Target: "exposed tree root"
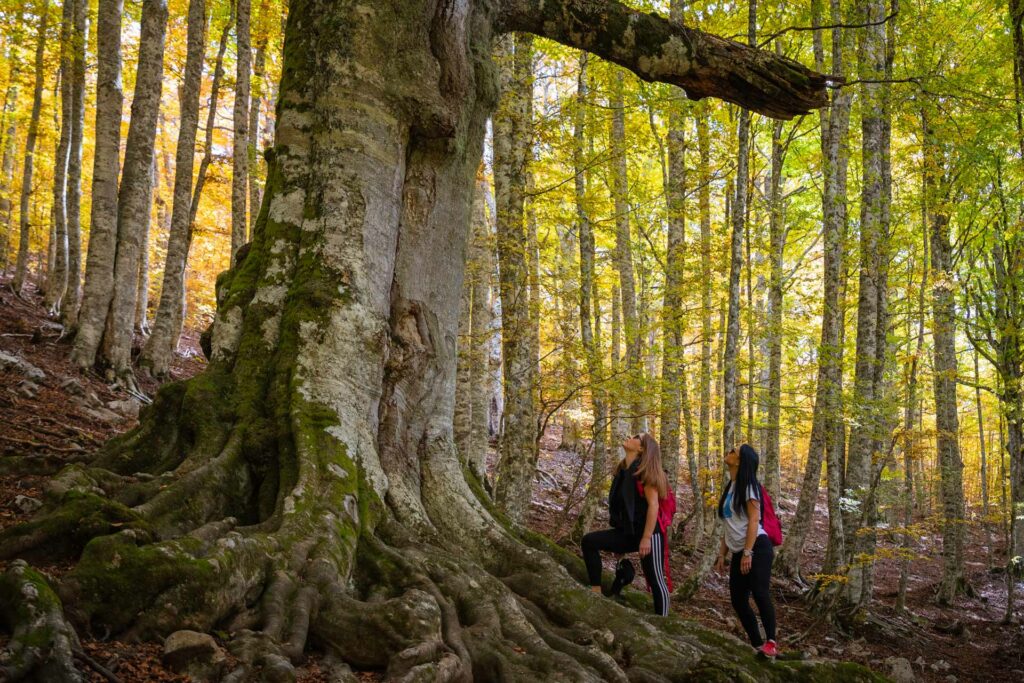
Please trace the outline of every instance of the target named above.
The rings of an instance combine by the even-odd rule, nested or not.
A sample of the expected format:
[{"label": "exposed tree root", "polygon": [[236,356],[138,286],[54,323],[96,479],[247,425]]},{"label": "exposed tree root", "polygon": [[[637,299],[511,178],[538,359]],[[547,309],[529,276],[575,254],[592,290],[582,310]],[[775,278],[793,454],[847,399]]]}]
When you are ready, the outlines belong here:
[{"label": "exposed tree root", "polygon": [[64,617],[60,601],[43,576],[20,560],[15,560],[0,578],[0,616],[13,635],[5,650],[0,653],[0,681],[34,680],[61,683],[79,682],[83,678],[74,666],[73,652],[79,648],[77,636]]}]

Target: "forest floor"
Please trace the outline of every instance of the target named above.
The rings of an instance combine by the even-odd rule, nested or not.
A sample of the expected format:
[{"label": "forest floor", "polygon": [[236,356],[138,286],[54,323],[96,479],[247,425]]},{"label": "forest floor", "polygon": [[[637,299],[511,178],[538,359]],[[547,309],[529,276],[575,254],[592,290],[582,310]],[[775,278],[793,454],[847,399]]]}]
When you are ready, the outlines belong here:
[{"label": "forest floor", "polygon": [[[846,634],[820,620],[794,584],[773,583],[781,650],[859,662],[886,674],[888,657],[905,657],[920,681],[1024,680],[1024,624],[1001,625],[1006,606],[1005,575],[990,565],[1004,565],[1005,548],[1001,532],[994,532],[991,550],[979,525],[969,526],[968,578],[978,597],[958,599],[954,607],[937,608],[933,598],[941,573],[941,537],[927,519],[915,544],[907,597],[910,618],[897,614],[894,605],[900,566],[893,539],[880,539],[881,559],[876,562],[874,622]],[[46,313],[38,296],[31,290],[23,299],[12,295],[7,277],[0,282],[0,455],[36,455],[56,469],[62,464],[87,459],[103,441],[136,425],[139,400],[109,386],[98,374],[78,372],[68,360],[69,345],[59,338],[60,329]],[[566,536],[574,520],[574,511],[590,474],[579,453],[560,449],[561,427],[554,424],[543,437],[529,524],[569,547],[575,546]],[[188,681],[161,666],[159,645],[83,638],[83,651],[125,681]],[[671,610],[682,616],[743,637],[729,602],[727,577],[712,573],[701,590],[688,602],[673,601]],[[28,519],[43,496],[46,476],[0,476],[0,529]],[[827,537],[827,518],[822,495],[803,557],[805,577],[821,565]],[[199,330],[187,330],[172,370],[175,380],[192,376],[206,365],[198,344]],[[686,534],[672,540],[671,574],[678,582],[692,570],[697,557],[688,551]],[[788,496],[777,502],[784,529],[796,506],[797,481],[785,481]],[[299,671],[303,683],[325,680],[314,655]],[[692,507],[688,488],[680,484],[678,523]],[[36,566],[55,579],[71,568],[67,563]],[[1017,615],[1024,613],[1024,583],[1017,584]],[[147,396],[156,392],[156,382],[140,378],[140,388]],[[638,571],[635,587],[643,591],[643,580]],[[105,681],[98,672],[90,680]],[[7,636],[0,632],[0,649]]]}]

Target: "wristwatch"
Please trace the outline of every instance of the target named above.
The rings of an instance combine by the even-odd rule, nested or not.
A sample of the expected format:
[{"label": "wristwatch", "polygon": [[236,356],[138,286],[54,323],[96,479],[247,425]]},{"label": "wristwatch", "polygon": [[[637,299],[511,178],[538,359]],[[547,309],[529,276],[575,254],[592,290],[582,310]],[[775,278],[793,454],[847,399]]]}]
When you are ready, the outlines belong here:
[{"label": "wristwatch", "polygon": [[744,557],[752,557],[753,553],[753,549],[743,549],[743,553]]}]

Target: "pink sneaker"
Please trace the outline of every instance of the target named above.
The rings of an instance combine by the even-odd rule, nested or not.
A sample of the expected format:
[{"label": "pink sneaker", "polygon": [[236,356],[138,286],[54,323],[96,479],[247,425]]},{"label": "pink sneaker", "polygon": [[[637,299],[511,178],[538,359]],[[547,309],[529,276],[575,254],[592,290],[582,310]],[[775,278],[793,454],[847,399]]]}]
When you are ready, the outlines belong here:
[{"label": "pink sneaker", "polygon": [[778,651],[776,643],[774,640],[769,640],[759,648],[758,653],[769,658],[774,658],[778,655]]}]

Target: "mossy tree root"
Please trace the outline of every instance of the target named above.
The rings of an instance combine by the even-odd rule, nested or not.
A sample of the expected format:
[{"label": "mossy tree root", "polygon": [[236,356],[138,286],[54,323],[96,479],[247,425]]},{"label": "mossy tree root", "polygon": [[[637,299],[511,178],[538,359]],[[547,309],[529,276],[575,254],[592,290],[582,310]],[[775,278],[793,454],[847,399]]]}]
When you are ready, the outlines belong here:
[{"label": "mossy tree root", "polygon": [[83,678],[74,666],[73,653],[79,649],[78,640],[74,630],[65,619],[60,601],[43,575],[20,559],[11,563],[0,579],[0,617],[11,633],[11,640],[0,654],[0,681],[35,680],[56,683],[79,683]]}]

